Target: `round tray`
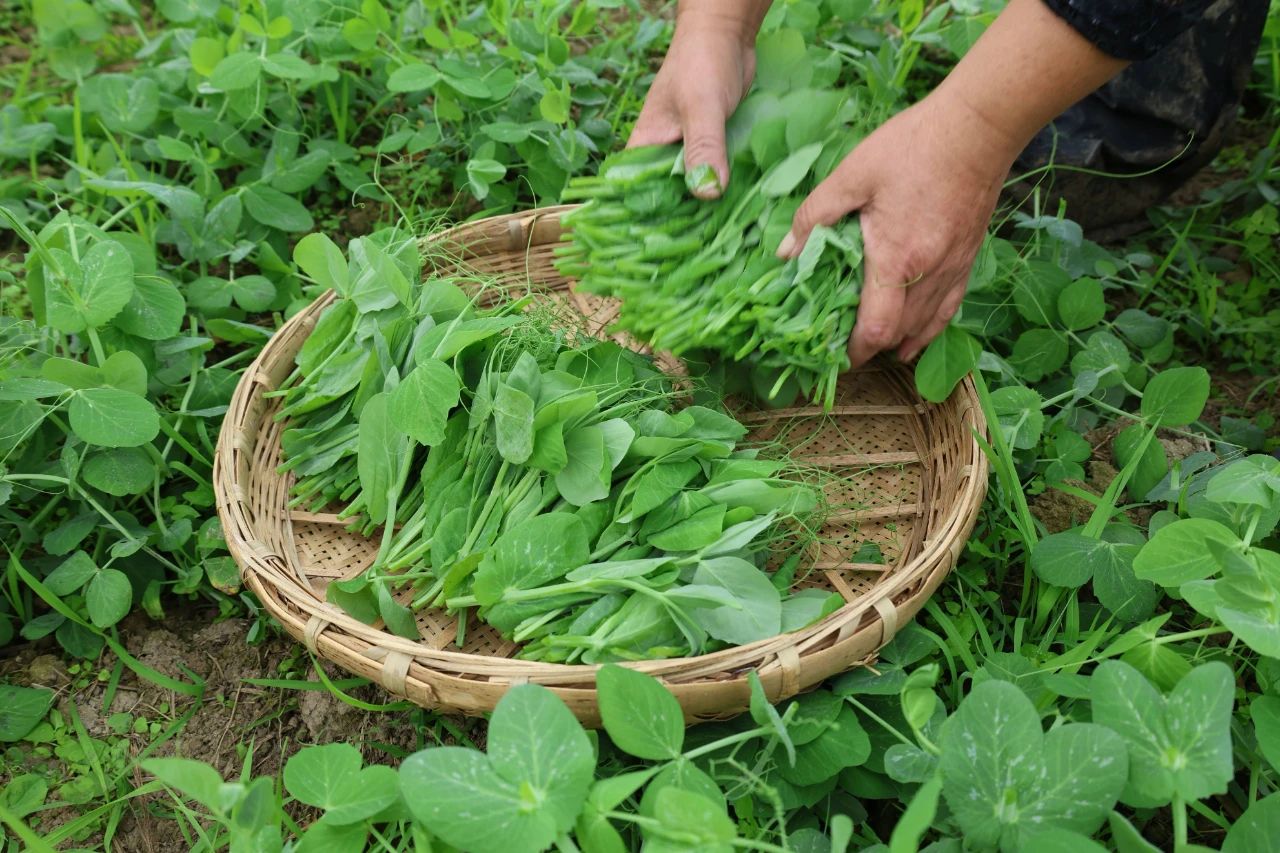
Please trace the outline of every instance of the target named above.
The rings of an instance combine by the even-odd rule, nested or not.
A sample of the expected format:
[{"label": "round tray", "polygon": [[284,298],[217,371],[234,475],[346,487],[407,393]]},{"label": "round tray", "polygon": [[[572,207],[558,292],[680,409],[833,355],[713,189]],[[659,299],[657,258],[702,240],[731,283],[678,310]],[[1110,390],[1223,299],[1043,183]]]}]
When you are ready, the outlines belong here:
[{"label": "round tray", "polygon": [[[974,434],[986,430],[972,382],[967,377],[944,404],[925,403],[915,391],[910,370],[887,358],[842,377],[832,413],[810,408],[737,412],[758,438],[775,437],[785,423],[787,440],[810,462],[832,470],[833,503],[851,507],[829,518],[820,549],[801,584],[840,592],[847,604],[820,622],[796,632],[700,656],[626,664],[660,678],[681,703],[688,722],[731,716],[747,709],[749,698],[748,672],[757,671],[772,702],[787,698],[834,674],[874,660],[875,653],[919,609],[953,566],[975,522],[987,487],[987,465]],[[468,714],[488,713],[511,685],[533,682],[552,688],[585,724],[598,725],[594,666],[553,664],[514,659],[517,647],[472,617],[463,649],[455,647],[455,619],[440,610],[417,613],[422,639],[415,642],[360,622],[324,599],[328,583],[358,574],[373,560],[378,542],[347,531],[332,514],[292,511],[286,508],[292,476],[277,474],[283,424],[275,421],[276,400],[264,397],[292,372],[295,354],[334,295],[329,293],[287,321],[240,379],[220,434],[214,468],[217,504],[228,545],[248,586],[286,629],[312,652],[425,707]],[[561,237],[559,218],[569,207],[551,207],[469,223],[430,237],[426,275],[481,271],[565,300],[586,319],[589,328],[603,335],[618,309],[613,301],[574,292],[553,265],[553,250]]]}]

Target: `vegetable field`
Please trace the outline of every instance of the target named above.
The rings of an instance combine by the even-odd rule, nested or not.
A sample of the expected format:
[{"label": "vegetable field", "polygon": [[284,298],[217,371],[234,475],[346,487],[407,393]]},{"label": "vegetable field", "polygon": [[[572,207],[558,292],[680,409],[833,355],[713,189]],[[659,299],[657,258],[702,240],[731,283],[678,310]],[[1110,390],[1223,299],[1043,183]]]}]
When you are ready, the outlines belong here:
[{"label": "vegetable field", "polygon": [[[787,266],[769,258],[804,195],[867,131],[928,93],[996,16],[1001,0],[776,0],[761,29],[755,87],[729,129],[741,152],[726,199],[707,205],[687,193],[715,175],[680,172],[677,147],[621,152],[672,33],[673,7],[643,0],[12,0],[0,10],[0,851],[629,851],[1271,851],[1280,841],[1280,6],[1273,6],[1240,115],[1216,160],[1136,229],[1088,236],[1049,194],[1052,172],[1027,176],[1004,199],[974,268],[960,314],[913,366],[919,394],[940,401],[972,370],[989,427],[990,494],[953,574],[875,661],[774,706],[754,673],[750,714],[686,728],[675,697],[620,661],[705,653],[813,624],[841,601],[791,584],[804,567],[793,547],[821,506],[819,476],[750,443],[716,391],[830,404],[857,302],[863,239],[855,218],[819,231]],[[339,292],[276,398],[290,420],[281,443],[298,508],[339,511],[380,547],[373,567],[328,592],[349,614],[413,638],[418,608],[473,611],[535,661],[599,664],[600,731],[585,730],[556,695],[534,684],[512,686],[488,721],[429,713],[316,657],[286,635],[243,586],[214,508],[213,459],[220,425],[238,381],[275,329],[332,288]],[[646,357],[574,334],[508,283],[483,282],[504,298],[478,302],[452,282],[422,282],[419,239],[450,224],[565,201],[585,202],[556,261],[591,293],[626,299],[621,325],[698,366],[695,406]]]}]

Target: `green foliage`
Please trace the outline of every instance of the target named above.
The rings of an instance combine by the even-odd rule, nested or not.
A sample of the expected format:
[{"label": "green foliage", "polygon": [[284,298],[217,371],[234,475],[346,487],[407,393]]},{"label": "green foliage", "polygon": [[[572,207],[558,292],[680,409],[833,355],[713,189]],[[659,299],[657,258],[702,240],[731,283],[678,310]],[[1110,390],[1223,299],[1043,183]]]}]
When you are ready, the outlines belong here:
[{"label": "green foliage", "polygon": [[[450,836],[480,850],[575,842],[581,850],[988,850],[1271,850],[1280,812],[1280,471],[1276,470],[1277,256],[1275,107],[1280,86],[1280,27],[1273,7],[1238,135],[1245,145],[1226,149],[1200,202],[1151,214],[1155,228],[1123,246],[1094,244],[1063,214],[1011,212],[980,251],[958,319],[920,358],[916,389],[938,400],[976,368],[996,474],[988,502],[954,573],[874,664],[774,707],[777,669],[752,673],[751,717],[683,729],[683,714],[659,683],[620,667],[600,670],[603,734],[584,733],[555,699],[536,686],[511,690],[483,752],[457,746],[419,751],[396,769],[370,764],[350,745],[305,748],[286,763],[282,779],[253,778],[253,749],[229,780],[199,762],[147,757],[145,768],[183,801],[137,813],[138,820],[172,812],[194,847],[249,850],[446,849]],[[402,247],[448,207],[452,219],[558,201],[571,176],[589,174],[623,142],[670,31],[669,18],[634,3],[496,2],[472,6],[408,0],[233,4],[204,0],[158,0],[141,15],[129,0],[38,0],[0,13],[12,43],[0,120],[0,364],[0,644],[26,643],[103,663],[69,665],[77,690],[98,676],[113,692],[123,666],[192,697],[202,686],[153,671],[120,644],[136,622],[203,597],[225,614],[259,613],[222,545],[209,472],[220,419],[238,377],[279,322],[330,288],[353,315],[327,314],[305,348],[299,371],[325,373],[324,396],[346,400],[373,373],[396,432],[371,478],[374,509],[401,514],[399,439],[416,448],[405,482],[457,482],[457,471],[422,465],[427,450],[450,443],[454,411],[502,422],[502,462],[555,489],[566,532],[610,522],[591,507],[608,502],[619,526],[663,552],[706,553],[685,608],[725,639],[802,626],[829,611],[831,596],[799,593],[780,602],[717,545],[740,501],[759,519],[770,514],[774,473],[713,485],[718,438],[613,418],[576,429],[572,404],[542,405],[546,370],[510,375],[482,393],[454,364],[519,333],[505,316],[456,320],[472,308],[464,295],[439,287],[421,313],[442,320],[391,376],[377,342],[349,348],[343,334],[356,313],[394,312],[421,272]],[[847,92],[874,120],[921,96],[970,47],[1002,3],[902,4],[804,0],[771,5],[756,53],[762,92]],[[74,695],[0,684],[0,733],[6,744],[0,817],[22,845],[74,846],[122,824],[139,744],[88,736]],[[830,170],[839,151],[806,163],[832,118],[816,100],[731,143],[742,162],[781,164],[753,181],[778,215],[752,221],[766,249],[780,241],[806,177]],[[332,468],[358,485],[359,418],[285,433],[301,481]],[[663,179],[673,196],[630,194],[625,215],[657,218],[675,243],[645,245],[659,259],[689,233],[675,213],[707,215],[683,194],[716,178],[705,169]],[[437,594],[501,596],[520,582],[517,535],[502,561],[454,560]],[[411,636],[414,617],[385,583],[350,589],[329,589],[354,614]],[[685,642],[663,611],[601,596],[594,619],[628,621],[627,643]],[[449,561],[476,528],[463,511],[426,520],[439,542],[414,555],[414,531],[387,546],[399,559]],[[675,569],[630,553],[555,583],[619,585]],[[658,463],[624,495],[604,482],[640,445],[655,458],[698,445],[699,469]],[[800,387],[781,372],[757,371],[751,389],[784,400]],[[440,810],[410,775],[422,767],[456,785]],[[543,494],[496,487],[503,515],[530,512]],[[893,560],[885,541],[859,553],[868,568]],[[841,248],[832,240],[795,263],[827,263]],[[139,735],[156,755],[161,724],[140,719]],[[506,615],[531,638],[539,626],[513,607]],[[487,486],[471,481],[451,499],[467,504]],[[399,219],[411,226],[369,237],[375,226]],[[1045,511],[1054,499],[1070,502],[1070,519]],[[10,761],[25,750],[44,757],[32,767]],[[794,563],[774,586],[804,580]]]}]

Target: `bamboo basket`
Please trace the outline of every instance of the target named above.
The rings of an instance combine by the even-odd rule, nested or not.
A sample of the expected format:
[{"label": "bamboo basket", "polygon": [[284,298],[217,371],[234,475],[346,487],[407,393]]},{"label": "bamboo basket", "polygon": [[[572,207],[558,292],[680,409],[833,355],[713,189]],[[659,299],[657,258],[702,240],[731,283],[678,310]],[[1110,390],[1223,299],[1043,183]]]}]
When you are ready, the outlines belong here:
[{"label": "bamboo basket", "polygon": [[[678,699],[689,722],[729,717],[747,709],[749,699],[748,673],[757,671],[772,702],[790,697],[841,671],[874,662],[876,652],[914,615],[952,569],[974,525],[987,489],[987,466],[975,436],[986,430],[972,381],[967,377],[944,404],[927,404],[916,393],[910,370],[885,358],[842,378],[831,414],[816,408],[737,412],[758,438],[776,437],[785,422],[787,441],[803,447],[803,457],[838,474],[837,500],[862,506],[829,519],[822,546],[801,584],[836,591],[847,601],[839,611],[800,631],[696,657],[627,664],[659,678]],[[240,380],[219,437],[214,467],[217,504],[227,542],[246,584],[289,632],[313,653],[424,707],[473,715],[490,712],[509,686],[534,682],[554,690],[585,725],[599,725],[593,666],[554,664],[514,659],[517,647],[472,617],[463,649],[455,647],[455,619],[440,611],[419,611],[419,642],[361,623],[324,599],[328,583],[358,575],[374,558],[378,542],[347,531],[333,516],[287,509],[291,475],[279,475],[281,423],[274,421],[276,401],[262,396],[288,377],[298,350],[333,295],[329,293],[289,320],[273,337]],[[553,250],[560,239],[563,206],[492,218],[456,227],[426,240],[453,261],[428,263],[427,273],[485,272],[565,300],[603,335],[617,312],[617,303],[575,292],[553,266]],[[883,559],[867,560],[875,545]]]}]

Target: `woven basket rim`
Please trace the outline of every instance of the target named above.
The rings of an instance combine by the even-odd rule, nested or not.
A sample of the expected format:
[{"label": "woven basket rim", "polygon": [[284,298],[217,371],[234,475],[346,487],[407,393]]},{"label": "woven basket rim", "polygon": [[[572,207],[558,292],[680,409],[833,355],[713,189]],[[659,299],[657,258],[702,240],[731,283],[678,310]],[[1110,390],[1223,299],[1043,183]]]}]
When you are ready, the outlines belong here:
[{"label": "woven basket rim", "polygon": [[[330,290],[285,323],[268,342],[238,382],[216,446],[214,486],[217,505],[229,549],[250,589],[274,589],[319,632],[339,630],[389,655],[408,655],[414,662],[449,673],[511,683],[527,680],[569,685],[593,683],[598,664],[551,663],[438,648],[359,622],[300,582],[286,558],[251,533],[243,487],[236,479],[234,454],[252,451],[258,432],[245,429],[251,413],[262,406],[262,392],[270,388],[269,370],[287,335],[309,332],[321,310],[337,297]],[[803,655],[868,631],[880,620],[882,643],[892,636],[900,623],[894,600],[940,568],[942,576],[951,570],[975,522],[987,490],[986,461],[977,437],[987,431],[972,376],[965,376],[943,404],[918,403],[920,411],[948,409],[970,434],[957,448],[963,486],[949,497],[942,521],[930,525],[919,551],[873,588],[816,623],[800,630],[696,656],[627,662],[626,666],[649,673],[696,680],[704,673],[739,671],[743,678],[754,661]],[[505,235],[506,250],[532,245],[536,225],[576,207],[561,205],[466,223],[428,237],[426,243],[461,242],[460,237],[478,229]],[[883,359],[873,370],[885,370],[904,382],[906,370]],[[292,520],[274,519],[292,537]],[[268,597],[260,596],[269,611],[279,618]],[[936,457],[941,448],[931,441],[929,447]]]}]

